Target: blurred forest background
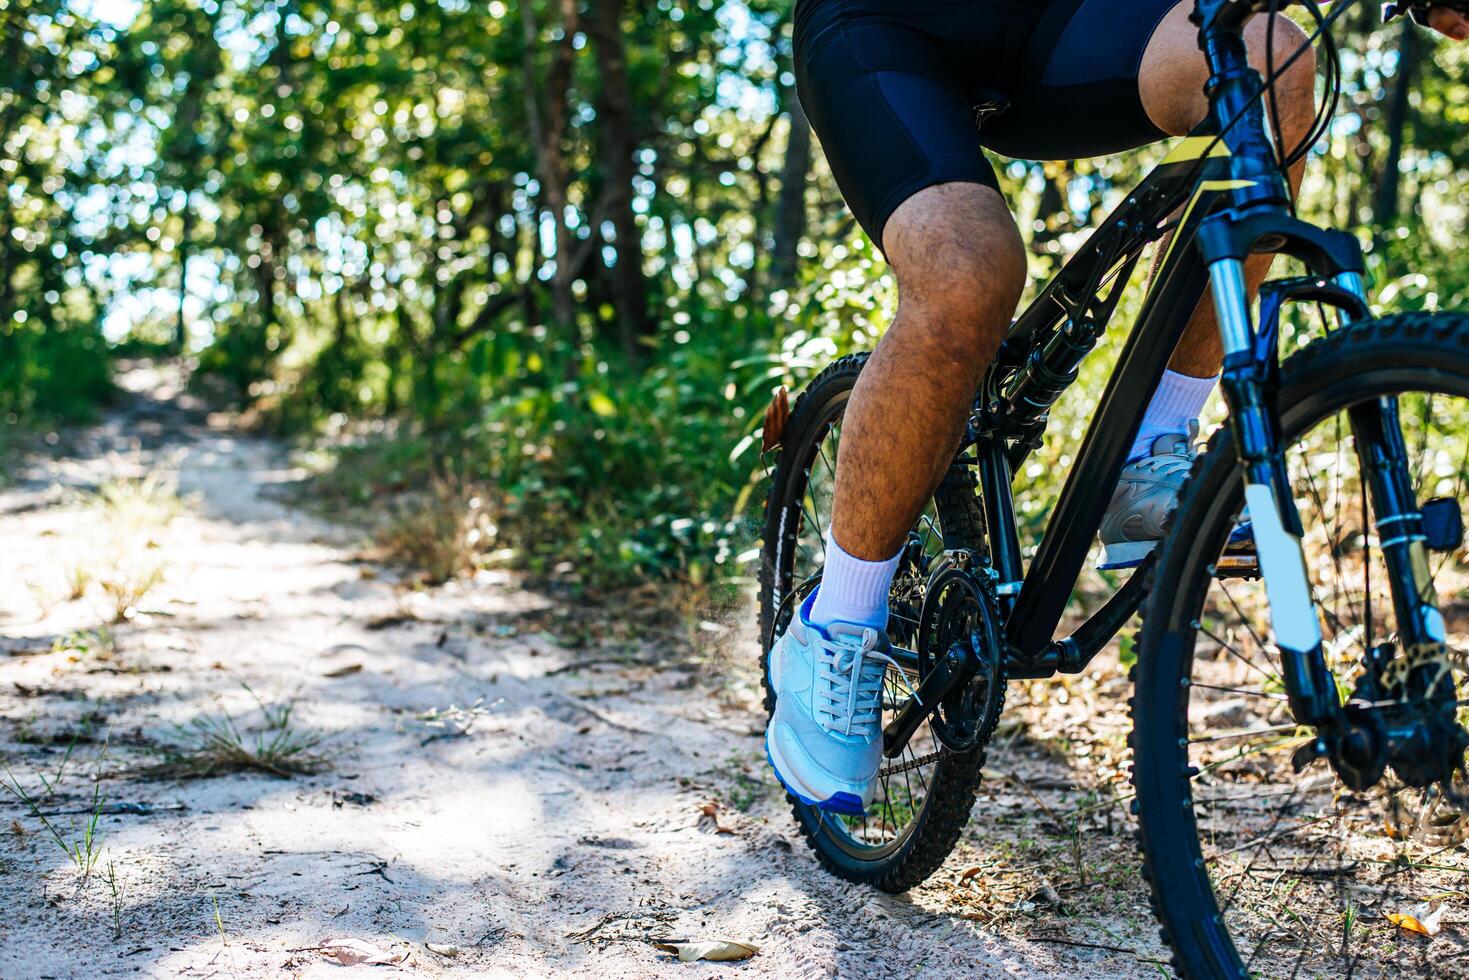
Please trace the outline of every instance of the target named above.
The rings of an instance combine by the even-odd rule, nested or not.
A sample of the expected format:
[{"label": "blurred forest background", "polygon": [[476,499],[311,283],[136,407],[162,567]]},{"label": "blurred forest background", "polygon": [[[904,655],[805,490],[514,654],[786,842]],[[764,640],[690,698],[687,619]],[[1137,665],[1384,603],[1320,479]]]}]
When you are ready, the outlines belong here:
[{"label": "blurred forest background", "polygon": [[[295,437],[316,471],[314,497],[378,514],[384,543],[437,578],[491,561],[599,587],[654,580],[710,585],[747,576],[764,475],[757,430],[774,385],[798,385],[831,356],[874,343],[895,299],[882,260],[846,212],[796,100],[790,70],[791,0],[0,0],[0,445],[94,416],[106,405],[119,358],[184,355],[198,384],[260,425]],[[1302,211],[1376,241],[1370,267],[1378,302],[1396,308],[1469,307],[1469,268],[1461,261],[1469,171],[1469,55],[1405,23],[1381,27],[1376,3],[1361,3],[1342,20],[1345,100],[1307,178]],[[1045,276],[1160,154],[1153,149],[1109,160],[1002,164],[1007,191],[1032,242],[1032,273]],[[1079,436],[1120,328],[1089,369],[1027,477],[1042,485]]]}]

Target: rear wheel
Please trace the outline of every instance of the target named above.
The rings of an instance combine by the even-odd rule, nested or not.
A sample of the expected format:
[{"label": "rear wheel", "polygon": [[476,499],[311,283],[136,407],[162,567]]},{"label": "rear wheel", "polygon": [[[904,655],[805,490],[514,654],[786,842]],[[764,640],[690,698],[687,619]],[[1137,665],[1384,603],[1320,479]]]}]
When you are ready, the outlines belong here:
[{"label": "rear wheel", "polygon": [[[948,856],[968,819],[985,759],[982,747],[960,754],[947,750],[926,722],[910,741],[899,759],[883,760],[874,801],[865,818],[831,814],[789,797],[801,830],[825,866],[843,878],[899,893],[925,880]],[[814,588],[823,564],[843,411],[867,356],[859,353],[835,362],[814,379],[798,399],[785,428],[768,501],[760,581],[761,662],[767,712],[773,712],[775,698],[766,674],[769,651],[804,597]],[[916,650],[920,613],[930,578],[937,570],[945,548],[978,550],[982,541],[982,524],[972,472],[955,464],[914,527],[891,590],[889,634],[904,676],[890,666],[885,686],[883,724],[889,723],[910,688],[919,684]]]},{"label": "rear wheel", "polygon": [[[1231,433],[1221,429],[1189,479],[1162,551],[1139,645],[1133,741],[1140,841],[1155,906],[1180,973],[1189,977],[1350,975],[1358,958],[1418,975],[1424,964],[1469,954],[1469,939],[1448,928],[1433,939],[1401,932],[1391,916],[1431,916],[1425,901],[1459,893],[1469,867],[1461,842],[1469,827],[1455,798],[1463,789],[1461,777],[1414,789],[1399,765],[1368,791],[1352,792],[1323,759],[1307,764],[1313,732],[1295,724],[1287,700],[1262,581],[1215,575],[1243,502],[1243,482]],[[1370,399],[1396,396],[1416,499],[1462,498],[1469,472],[1469,316],[1417,314],[1354,325],[1308,347],[1285,364],[1279,402],[1286,462],[1303,527],[1306,564],[1325,640],[1326,661],[1344,698],[1352,692],[1372,649],[1400,657],[1387,576],[1347,410]],[[1450,552],[1429,555],[1456,684],[1469,640],[1469,565],[1462,543]]]}]

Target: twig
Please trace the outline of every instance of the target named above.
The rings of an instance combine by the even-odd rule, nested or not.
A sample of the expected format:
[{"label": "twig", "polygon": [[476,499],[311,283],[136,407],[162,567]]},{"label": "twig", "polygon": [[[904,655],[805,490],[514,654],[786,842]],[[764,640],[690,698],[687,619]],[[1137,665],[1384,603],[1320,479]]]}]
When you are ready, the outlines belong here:
[{"label": "twig", "polygon": [[1029,934],[1025,938],[1036,941],[1052,943],[1082,948],[1096,949],[1128,954],[1136,954],[1136,950],[1118,946],[1072,940],[1056,936]]},{"label": "twig", "polygon": [[594,666],[605,665],[614,665],[631,667],[636,666],[655,666],[663,661],[651,658],[599,657],[590,659],[571,662],[549,670],[541,676],[549,677]]},{"label": "twig", "polygon": [[1029,785],[1015,773],[1006,774],[1005,778],[1025,791],[1057,826],[1064,828],[1065,824],[1048,805],[1044,803]]}]

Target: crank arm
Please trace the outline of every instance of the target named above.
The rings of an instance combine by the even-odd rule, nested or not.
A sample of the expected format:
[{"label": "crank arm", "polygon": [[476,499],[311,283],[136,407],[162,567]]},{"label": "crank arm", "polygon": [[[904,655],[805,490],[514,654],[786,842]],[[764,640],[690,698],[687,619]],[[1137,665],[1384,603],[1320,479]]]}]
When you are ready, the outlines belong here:
[{"label": "crank arm", "polygon": [[915,694],[909,697],[883,732],[883,755],[888,758],[895,758],[900,755],[915,732],[945,698],[972,678],[980,666],[976,656],[968,643],[954,643],[923,680]]}]

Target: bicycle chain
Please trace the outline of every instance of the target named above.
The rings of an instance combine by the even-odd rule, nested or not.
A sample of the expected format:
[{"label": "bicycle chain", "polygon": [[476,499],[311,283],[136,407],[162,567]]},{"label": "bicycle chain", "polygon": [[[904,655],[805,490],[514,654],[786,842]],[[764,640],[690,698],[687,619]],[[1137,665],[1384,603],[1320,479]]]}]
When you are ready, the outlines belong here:
[{"label": "bicycle chain", "polygon": [[881,778],[918,768],[938,760],[941,756],[941,752],[934,752],[927,755],[918,757],[908,761],[879,769],[877,776]]}]

